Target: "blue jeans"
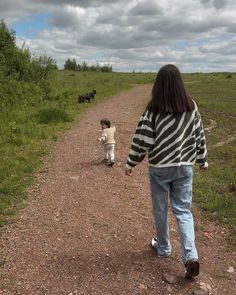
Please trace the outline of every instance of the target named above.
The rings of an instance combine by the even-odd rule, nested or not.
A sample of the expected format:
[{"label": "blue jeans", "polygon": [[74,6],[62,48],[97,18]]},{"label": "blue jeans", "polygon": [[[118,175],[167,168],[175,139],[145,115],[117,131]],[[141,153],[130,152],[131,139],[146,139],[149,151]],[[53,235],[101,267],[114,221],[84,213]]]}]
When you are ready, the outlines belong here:
[{"label": "blue jeans", "polygon": [[184,263],[192,258],[198,258],[197,251],[195,245],[195,238],[193,217],[191,212],[192,196],[192,189],[193,167],[190,165],[185,165],[181,166],[176,166],[161,168],[149,167],[151,191],[152,198],[153,214],[156,228],[158,245],[157,251],[159,256],[169,256],[171,253],[171,245],[169,237],[168,212],[168,198],[169,196],[172,209],[177,221],[179,230],[181,247],[182,257]]}]

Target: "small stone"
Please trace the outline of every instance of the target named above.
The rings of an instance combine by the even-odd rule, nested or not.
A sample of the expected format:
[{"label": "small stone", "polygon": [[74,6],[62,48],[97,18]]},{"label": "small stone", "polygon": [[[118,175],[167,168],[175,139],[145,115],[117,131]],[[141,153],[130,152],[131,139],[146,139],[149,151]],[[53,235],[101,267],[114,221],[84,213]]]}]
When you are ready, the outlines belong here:
[{"label": "small stone", "polygon": [[139,284],[138,288],[141,290],[147,290],[147,286],[145,284],[141,283],[142,284]]},{"label": "small stone", "polygon": [[234,273],[234,267],[230,266],[229,268],[228,266],[227,272],[232,273]]},{"label": "small stone", "polygon": [[168,283],[171,284],[172,284],[176,283],[178,279],[177,276],[169,274],[164,274],[163,276],[163,280]]}]

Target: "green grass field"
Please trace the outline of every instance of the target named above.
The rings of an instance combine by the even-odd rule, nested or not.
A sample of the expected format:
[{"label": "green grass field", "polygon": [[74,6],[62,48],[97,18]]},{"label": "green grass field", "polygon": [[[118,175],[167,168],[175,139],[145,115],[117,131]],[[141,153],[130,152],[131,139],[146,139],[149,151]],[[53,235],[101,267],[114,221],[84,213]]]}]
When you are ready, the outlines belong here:
[{"label": "green grass field", "polygon": [[202,208],[208,217],[226,225],[231,229],[231,233],[232,242],[236,245],[236,132],[235,128],[236,120],[236,74],[232,75],[232,78],[228,79],[226,74],[193,74],[185,77],[186,86],[189,92],[197,101],[203,120],[206,131],[207,144],[209,157],[209,170],[204,176],[196,170],[196,175],[194,189],[195,199],[200,203]]},{"label": "green grass field", "polygon": [[[25,189],[32,183],[34,174],[40,166],[42,157],[46,154],[50,144],[58,139],[64,130],[70,127],[74,120],[79,118],[90,104],[77,104],[78,94],[83,94],[95,88],[98,92],[94,103],[98,103],[121,91],[132,87],[138,84],[152,84],[156,74],[148,73],[86,73],[63,71],[56,71],[50,82],[50,88],[47,99],[36,97],[31,97],[30,89],[25,90],[25,95],[29,98],[1,113],[0,122],[0,151],[1,155],[0,170],[0,225],[10,222],[14,217],[25,196]],[[183,74],[184,80],[188,91],[197,102],[203,119],[204,127],[210,129],[206,132],[209,157],[209,171],[202,177],[196,168],[196,176],[194,180],[194,199],[200,203],[208,218],[212,218],[229,226],[232,233],[232,240],[236,241],[236,134],[235,130],[236,116],[236,77],[234,73],[230,79],[226,74],[202,74]]]}]

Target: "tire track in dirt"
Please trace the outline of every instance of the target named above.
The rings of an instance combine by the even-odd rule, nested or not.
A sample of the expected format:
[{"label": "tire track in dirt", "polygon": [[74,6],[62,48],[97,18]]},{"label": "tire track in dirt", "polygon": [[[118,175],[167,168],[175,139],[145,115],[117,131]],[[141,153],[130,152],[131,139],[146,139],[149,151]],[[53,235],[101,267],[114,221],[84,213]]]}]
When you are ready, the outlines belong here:
[{"label": "tire track in dirt", "polygon": [[[114,96],[108,101],[92,106],[74,126],[55,144],[40,173],[36,174],[36,184],[30,188],[25,208],[20,211],[18,220],[13,224],[5,227],[1,236],[1,256],[6,262],[1,268],[0,282],[1,286],[0,294],[15,294],[28,295],[45,294],[56,295],[65,294],[69,295],[82,294],[131,294],[192,294],[193,289],[204,286],[212,294],[233,294],[236,274],[227,272],[227,268],[232,264],[232,258],[224,244],[228,233],[224,228],[202,220],[199,211],[195,208],[198,247],[201,260],[201,274],[196,281],[185,281],[180,254],[176,223],[170,213],[170,229],[173,247],[173,256],[166,259],[158,259],[148,245],[154,233],[149,192],[149,183],[146,160],[134,170],[133,178],[124,176],[124,168],[134,130],[151,90],[151,86],[138,86],[130,90]],[[103,156],[101,145],[96,141],[101,132],[99,122],[102,117],[108,117],[117,128],[116,163],[114,167],[107,167],[100,163]],[[174,285],[163,282],[163,277],[166,273],[177,274],[177,281]]]},{"label": "tire track in dirt", "polygon": [[[232,136],[226,136],[226,139],[223,141],[217,142],[217,143],[213,145],[213,147],[217,147],[222,146],[228,144],[230,144],[236,137],[235,135],[230,135]],[[210,132],[210,133],[214,131],[215,128],[217,128],[217,124],[215,120],[211,119],[209,119],[209,123],[207,127],[205,128],[205,132]]]}]

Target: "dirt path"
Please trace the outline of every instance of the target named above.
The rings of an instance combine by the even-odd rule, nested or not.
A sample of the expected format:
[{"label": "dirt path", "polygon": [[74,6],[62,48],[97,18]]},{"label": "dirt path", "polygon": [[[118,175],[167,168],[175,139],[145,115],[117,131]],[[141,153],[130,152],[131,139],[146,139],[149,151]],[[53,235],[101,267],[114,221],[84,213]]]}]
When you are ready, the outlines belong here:
[{"label": "dirt path", "polygon": [[[224,228],[202,221],[199,212],[195,207],[197,244],[201,260],[201,275],[194,281],[184,280],[184,269],[181,261],[175,221],[171,214],[171,234],[173,246],[173,256],[166,259],[158,259],[149,247],[149,241],[154,235],[147,169],[147,162],[143,162],[134,171],[133,177],[124,177],[124,167],[134,129],[150,90],[150,86],[139,86],[113,97],[108,101],[92,107],[86,113],[83,118],[70,129],[52,151],[51,157],[53,161],[46,160],[43,170],[36,177],[36,185],[30,189],[26,207],[20,213],[17,222],[4,228],[1,238],[1,261],[6,261],[1,267],[0,281],[1,285],[0,294],[18,294],[25,295],[48,294],[52,295],[99,294],[107,295],[112,294],[193,294],[193,290],[201,287],[207,289],[210,294],[233,295],[236,289],[235,276],[236,261],[235,254],[230,252],[225,244],[227,233]],[[102,151],[97,139],[101,132],[99,122],[102,117],[109,117],[117,128],[116,165],[111,168],[100,163]],[[162,279],[165,274],[173,274],[177,276],[175,284],[169,284]]]}]

